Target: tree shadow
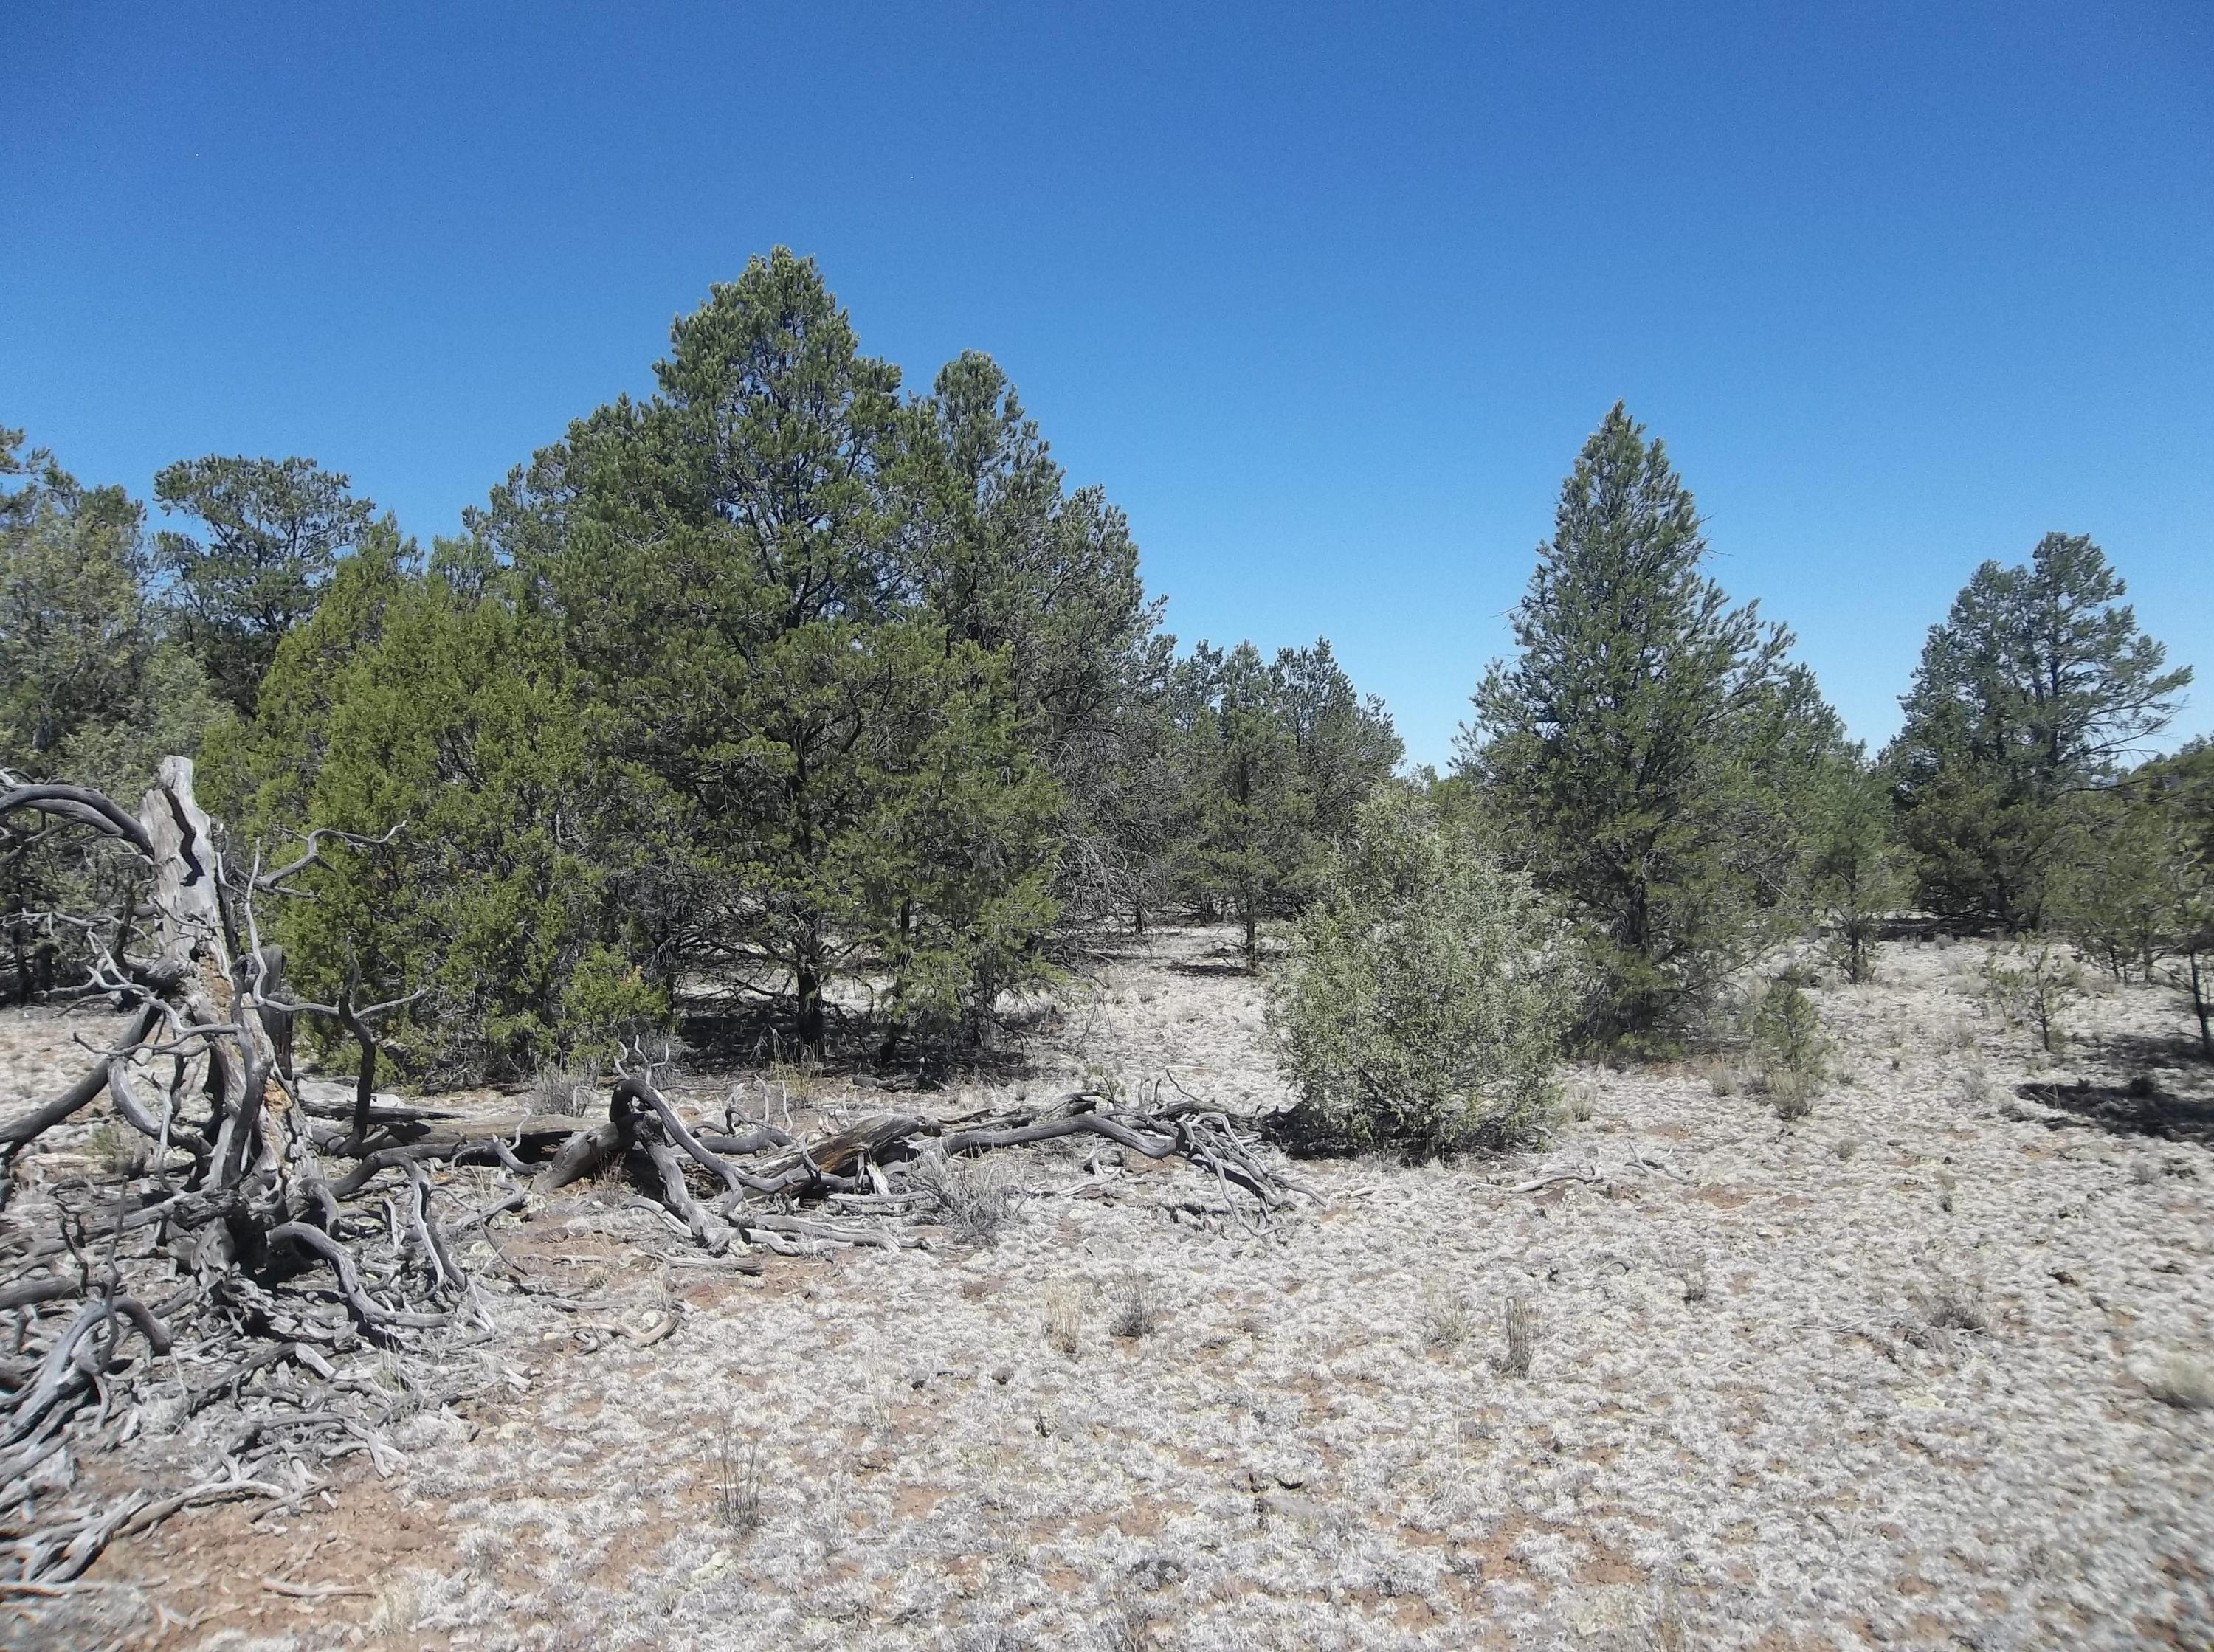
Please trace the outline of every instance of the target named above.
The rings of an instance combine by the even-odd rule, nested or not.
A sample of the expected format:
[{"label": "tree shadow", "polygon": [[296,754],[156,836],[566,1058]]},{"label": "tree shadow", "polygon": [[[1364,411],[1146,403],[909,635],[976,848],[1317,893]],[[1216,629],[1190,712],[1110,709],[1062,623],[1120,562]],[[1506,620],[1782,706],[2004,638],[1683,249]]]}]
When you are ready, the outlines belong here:
[{"label": "tree shadow", "polygon": [[[2188,1100],[2163,1094],[2157,1087],[2140,1081],[2123,1085],[2094,1083],[2086,1080],[2071,1084],[2027,1082],[2015,1088],[2017,1097],[2066,1113],[2081,1127],[2096,1128],[2114,1135],[2134,1136],[2214,1147],[2214,1101]],[[2062,1121],[2052,1120],[2054,1127],[2066,1127]]]},{"label": "tree shadow", "polygon": [[1245,977],[1253,973],[1251,967],[1241,960],[1235,961],[1195,960],[1172,960],[1166,966],[1171,972],[1190,977]]},{"label": "tree shadow", "polygon": [[2181,1032],[2143,1033],[2113,1032],[2102,1034],[2096,1040],[2103,1054],[2134,1067],[2160,1066],[2207,1070],[2211,1064],[2195,1033]]}]

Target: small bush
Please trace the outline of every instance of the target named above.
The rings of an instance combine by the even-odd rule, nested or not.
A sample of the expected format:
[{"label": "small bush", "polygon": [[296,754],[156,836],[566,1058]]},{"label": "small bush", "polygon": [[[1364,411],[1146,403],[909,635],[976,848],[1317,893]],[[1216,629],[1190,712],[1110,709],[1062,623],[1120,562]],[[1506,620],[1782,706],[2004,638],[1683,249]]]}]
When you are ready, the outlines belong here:
[{"label": "small bush", "polygon": [[107,1176],[125,1181],[143,1173],[148,1166],[150,1144],[134,1130],[121,1128],[111,1123],[102,1123],[92,1131],[85,1144],[89,1157]]},{"label": "small bush", "polygon": [[1827,1077],[1830,1044],[1822,1029],[1819,1012],[1811,997],[1792,979],[1780,978],[1760,992],[1752,1011],[1750,1029],[1753,1057],[1779,1115],[1787,1119],[1803,1118],[1812,1111],[1812,1100]]},{"label": "small bush", "polygon": [[1390,787],[1361,808],[1355,841],[1325,875],[1318,896],[1299,921],[1288,963],[1270,978],[1269,1020],[1279,1035],[1287,1076],[1300,1100],[1288,1124],[1292,1135],[1315,1147],[1341,1151],[1384,1148],[1418,1158],[1471,1147],[1520,1143],[1540,1137],[1555,1113],[1560,1033],[1577,997],[1565,930],[1556,909],[1519,874],[1508,870],[1463,827],[1443,821],[1427,802],[1406,788]]},{"label": "small bush", "polygon": [[2027,1030],[2036,1037],[2040,1049],[2050,1055],[2064,1049],[2069,1038],[2062,1021],[2083,994],[2081,966],[2047,940],[2034,946],[2018,945],[2007,954],[1992,954],[1982,970],[1987,993],[2009,1026]]}]

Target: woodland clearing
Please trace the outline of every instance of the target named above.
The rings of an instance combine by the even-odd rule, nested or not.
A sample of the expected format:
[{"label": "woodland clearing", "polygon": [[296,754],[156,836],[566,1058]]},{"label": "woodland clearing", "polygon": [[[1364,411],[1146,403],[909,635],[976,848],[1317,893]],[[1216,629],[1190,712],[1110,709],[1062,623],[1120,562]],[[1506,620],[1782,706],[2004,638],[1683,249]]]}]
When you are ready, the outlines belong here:
[{"label": "woodland clearing", "polygon": [[[110,1545],[77,1584],[0,1599],[0,1642],[11,1646],[341,1647],[2031,1647],[2213,1644],[2214,1075],[2193,1055],[2173,994],[2100,986],[2071,1012],[2072,1046],[2048,1058],[1990,1009],[1979,941],[1889,946],[1878,983],[1815,991],[1840,1070],[1807,1119],[1788,1125],[1713,1063],[1573,1070],[1568,1116],[1545,1149],[1502,1161],[1269,1161],[1311,1192],[1251,1230],[1211,1173],[1079,1137],[956,1163],[963,1219],[918,1248],[704,1256],[610,1175],[535,1200],[465,1245],[495,1330],[404,1360],[364,1347],[336,1362],[384,1417],[309,1496],[198,1508]],[[954,1115],[1078,1087],[1128,1095],[1164,1079],[1238,1113],[1284,1104],[1257,990],[1227,930],[1188,928],[1127,940],[998,1094],[902,1093],[897,1106]],[[0,1017],[0,1110],[12,1116],[76,1073],[98,1019],[31,1009]],[[236,1425],[227,1402],[58,1470],[46,1495],[169,1488],[194,1429]],[[740,1106],[830,1126],[888,1105],[873,1087],[817,1075],[741,1087]],[[104,1100],[22,1155],[26,1185],[95,1173],[110,1119]],[[680,1110],[716,1113],[732,1081],[705,1072],[666,1083]],[[244,1378],[241,1403],[281,1400],[289,1378],[279,1367]],[[512,1111],[488,1091],[440,1105]]]}]

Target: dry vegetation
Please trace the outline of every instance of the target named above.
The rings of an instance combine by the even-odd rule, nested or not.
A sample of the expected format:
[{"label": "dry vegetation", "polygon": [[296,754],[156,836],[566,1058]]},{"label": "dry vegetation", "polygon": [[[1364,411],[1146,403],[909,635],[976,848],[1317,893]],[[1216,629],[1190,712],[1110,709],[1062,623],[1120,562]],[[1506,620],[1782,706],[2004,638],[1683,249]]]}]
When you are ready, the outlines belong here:
[{"label": "dry vegetation", "polygon": [[[1792,1123],[1728,1062],[1581,1071],[1550,1147],[1516,1159],[1406,1167],[1379,1159],[1282,1167],[1318,1195],[1251,1234],[1213,1176],[1086,1137],[930,1167],[932,1247],[706,1257],[613,1176],[566,1190],[465,1241],[494,1326],[402,1358],[364,1347],[335,1362],[366,1423],[306,1495],[196,1510],[112,1545],[78,1586],[0,1598],[6,1645],[975,1648],[2110,1646],[2214,1642],[2214,1089],[2164,994],[2112,987],[2071,1009],[2061,1054],[1994,1012],[1979,943],[1890,948],[1878,984],[1811,990],[1832,1053],[1829,1084]],[[1131,949],[1067,1015],[1024,1086],[1032,1099],[1079,1082],[1132,1094],[1162,1076],[1238,1111],[1282,1102],[1255,983],[1229,956],[1230,933],[1185,930]],[[229,1402],[157,1416],[120,1452],[53,1465],[42,1500],[152,1486],[242,1412]],[[98,1025],[18,1010],[0,1023],[0,1109],[12,1115],[75,1072]],[[119,1142],[101,1102],[25,1155],[26,1181],[98,1173]],[[884,1108],[875,1091],[819,1079],[792,1108],[835,1122]],[[670,1093],[694,1114],[719,1112],[729,1080],[702,1076]],[[242,1383],[247,1416],[292,1381],[278,1367]],[[951,1115],[996,1099],[952,1092],[898,1100]]]}]

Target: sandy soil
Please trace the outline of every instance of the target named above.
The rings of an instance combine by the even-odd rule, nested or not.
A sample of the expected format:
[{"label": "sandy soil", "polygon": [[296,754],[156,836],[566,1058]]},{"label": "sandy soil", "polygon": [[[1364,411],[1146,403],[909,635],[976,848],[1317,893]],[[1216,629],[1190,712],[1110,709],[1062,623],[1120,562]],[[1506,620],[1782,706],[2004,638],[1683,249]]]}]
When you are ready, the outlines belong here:
[{"label": "sandy soil", "polygon": [[[691,1258],[657,1218],[604,1185],[496,1231],[533,1290],[491,1287],[502,1338],[456,1354],[457,1378],[391,1428],[381,1469],[350,1459],[328,1493],[275,1516],[248,1504],[194,1514],[113,1549],[72,1600],[0,1603],[0,1643],[89,1646],[94,1612],[122,1644],[205,1647],[1681,1648],[2214,1646],[2214,1411],[2169,1403],[2214,1353],[2214,1074],[2192,1058],[2171,994],[2108,988],[2077,1009],[2071,1054],[2052,1061],[1987,1012],[1976,942],[1890,948],[1881,984],[1817,991],[1844,1071],[1797,1125],[1697,1067],[1579,1072],[1577,1113],[1547,1150],[1506,1163],[1295,1165],[1318,1202],[1259,1238],[1194,1222],[1220,1194],[1192,1172],[1046,1152],[1005,1162],[1031,1197],[989,1246],[773,1260],[757,1277]],[[1241,1108],[1281,1100],[1257,990],[1213,931],[1180,930],[1133,948],[1067,1015],[1029,1083],[1178,1081]],[[17,1106],[70,1060],[51,1017],[0,1023],[0,1106]],[[675,1311],[679,1329],[649,1350],[589,1328]],[[1535,1317],[1528,1375],[1507,1371],[1508,1300]],[[1508,1184],[1588,1166],[1594,1178],[1515,1193]]]}]

